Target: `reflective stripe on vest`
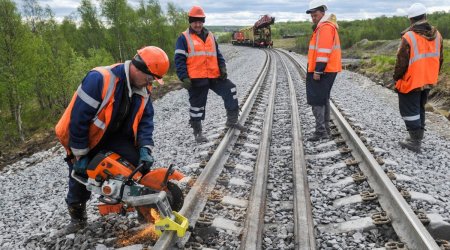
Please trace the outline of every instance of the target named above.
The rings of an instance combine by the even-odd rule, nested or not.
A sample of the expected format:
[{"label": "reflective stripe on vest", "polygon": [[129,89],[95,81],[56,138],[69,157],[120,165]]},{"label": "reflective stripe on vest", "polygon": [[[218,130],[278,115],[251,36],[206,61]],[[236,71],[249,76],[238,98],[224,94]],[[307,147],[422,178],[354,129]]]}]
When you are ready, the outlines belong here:
[{"label": "reflective stripe on vest", "polygon": [[410,58],[409,63],[410,65],[416,61],[422,59],[422,58],[435,57],[439,58],[440,56],[440,41],[438,34],[435,39],[435,52],[433,53],[425,53],[421,54],[420,55],[419,50],[415,36],[412,31],[410,31],[405,34],[408,35],[410,37],[412,45],[412,49],[414,50],[414,57],[412,58]]},{"label": "reflective stripe on vest", "polygon": [[105,106],[109,103],[113,94],[115,88],[116,76],[111,71],[111,67],[107,66],[109,67],[98,67],[94,69],[102,74],[104,79],[104,84],[106,83],[108,87],[107,88],[103,88],[102,96],[103,100],[95,116],[92,121],[94,122],[92,123],[101,129],[105,131],[106,127],[105,121],[101,121],[98,117],[99,113],[104,110]]},{"label": "reflective stripe on vest", "polygon": [[441,36],[438,31],[435,39],[430,41],[412,31],[409,31],[402,36],[408,43],[410,47],[410,55],[408,68],[403,77],[396,82],[396,88],[401,93],[408,93],[413,90],[421,88],[426,85],[437,85],[440,62],[440,56]]},{"label": "reflective stripe on vest", "polygon": [[100,104],[100,103],[91,97],[86,93],[82,90],[81,86],[80,84],[77,90],[77,94],[80,99],[90,106],[95,109],[97,109]]},{"label": "reflective stripe on vest", "polygon": [[188,28],[183,34],[186,39],[188,47],[188,51],[178,50],[174,53],[182,54],[186,55],[187,59],[186,61],[188,74],[190,78],[216,78],[220,76],[220,73],[218,63],[216,45],[215,40],[213,35],[210,31],[204,43],[199,36],[191,36]]},{"label": "reflective stripe on vest", "polygon": [[175,50],[175,54],[181,54],[187,56],[188,55],[186,51],[185,50],[177,49]]},{"label": "reflective stripe on vest", "polygon": [[339,37],[336,28],[332,26],[335,30],[335,34],[333,38],[325,38],[328,39],[333,39],[333,44],[331,48],[323,48],[319,47],[320,31],[321,26],[326,25],[331,25],[325,23],[317,27],[312,36],[310,41],[308,55],[308,72],[314,72],[317,62],[327,63],[326,67],[324,72],[339,72],[342,70],[341,61],[341,49]]},{"label": "reflective stripe on vest", "polygon": [[[78,97],[87,104],[92,107],[97,106],[98,108],[96,114],[92,120],[92,122],[89,127],[89,138],[88,149],[81,149],[87,151],[96,146],[103,136],[112,118],[113,106],[111,103],[113,99],[117,82],[120,80],[110,70],[117,65],[114,65],[106,67],[99,67],[92,69],[102,74],[103,78],[102,99],[101,103],[100,103],[91,97],[81,89],[81,85],[74,94],[70,103],[55,128],[56,135],[70,156],[71,152],[69,145],[70,129],[70,123],[71,113],[75,102]],[[149,96],[142,96],[141,100],[141,104],[136,114],[133,124],[133,132],[135,139],[135,144],[137,141],[137,136],[138,126],[143,115],[146,105],[150,99]]]}]

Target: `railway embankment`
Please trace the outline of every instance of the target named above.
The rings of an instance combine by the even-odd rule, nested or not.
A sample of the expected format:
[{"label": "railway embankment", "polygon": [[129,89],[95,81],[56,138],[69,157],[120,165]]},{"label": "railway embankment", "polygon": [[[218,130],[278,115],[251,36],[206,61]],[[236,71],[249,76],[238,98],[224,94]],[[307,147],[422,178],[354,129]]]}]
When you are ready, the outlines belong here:
[{"label": "railway embankment", "polygon": [[[374,82],[378,84],[394,90],[394,82],[392,77],[396,60],[396,53],[400,40],[387,40],[371,41],[364,39],[354,45],[350,48],[343,51],[343,62],[345,69],[353,71],[364,75],[368,77]],[[426,105],[428,110],[441,114],[450,120],[450,40],[444,40],[444,63],[441,69],[438,85],[431,91],[429,103]]]}]

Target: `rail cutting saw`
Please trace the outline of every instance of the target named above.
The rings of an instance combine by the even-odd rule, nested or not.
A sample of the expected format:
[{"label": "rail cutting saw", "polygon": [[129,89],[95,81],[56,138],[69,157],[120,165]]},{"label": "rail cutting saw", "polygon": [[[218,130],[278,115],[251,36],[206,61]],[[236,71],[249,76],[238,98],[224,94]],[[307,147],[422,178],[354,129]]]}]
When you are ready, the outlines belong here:
[{"label": "rail cutting saw", "polygon": [[[100,195],[99,200],[102,203],[98,205],[100,214],[105,215],[111,213],[118,213],[125,214],[130,211],[137,210],[139,216],[147,222],[151,222],[155,224],[156,232],[159,236],[164,231],[176,231],[178,237],[183,237],[188,227],[188,220],[183,216],[176,212],[182,208],[184,200],[183,194],[181,190],[172,180],[181,180],[184,176],[182,173],[174,169],[172,164],[169,168],[161,168],[153,169],[143,176],[139,171],[142,165],[135,167],[130,163],[117,154],[112,152],[101,152],[94,157],[89,163],[87,169],[87,178],[81,176],[72,171],[72,177],[79,182],[85,185],[87,190]],[[151,214],[151,209],[156,209],[160,212],[158,218]]]}]

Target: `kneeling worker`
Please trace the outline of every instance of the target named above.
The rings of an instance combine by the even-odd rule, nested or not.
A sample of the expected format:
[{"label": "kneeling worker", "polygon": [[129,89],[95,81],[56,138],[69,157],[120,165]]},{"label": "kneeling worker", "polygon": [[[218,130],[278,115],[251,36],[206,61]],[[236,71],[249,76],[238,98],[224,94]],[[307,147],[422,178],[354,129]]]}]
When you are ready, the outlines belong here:
[{"label": "kneeling worker", "polygon": [[66,160],[69,166],[69,188],[66,200],[71,220],[65,231],[66,234],[74,233],[87,225],[86,204],[91,194],[85,186],[71,177],[72,170],[82,176],[86,176],[86,170],[89,160],[101,151],[112,151],[118,154],[135,166],[141,163],[145,163],[141,171],[144,175],[149,171],[154,161],[152,154],[152,148],[154,144],[152,137],[154,126],[153,118],[154,112],[150,95],[151,83],[155,80],[161,81],[162,76],[167,73],[169,66],[169,61],[165,52],[157,47],[150,46],[140,49],[131,61],[104,67],[97,67],[93,69],[86,75],[60,120],[55,128],[57,136],[67,152]]}]

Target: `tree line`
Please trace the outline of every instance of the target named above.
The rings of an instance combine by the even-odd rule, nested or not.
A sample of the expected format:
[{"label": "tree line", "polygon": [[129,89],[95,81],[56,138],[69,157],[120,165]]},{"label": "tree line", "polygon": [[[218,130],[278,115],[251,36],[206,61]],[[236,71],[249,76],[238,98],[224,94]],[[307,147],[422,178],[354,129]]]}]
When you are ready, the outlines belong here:
[{"label": "tree line", "polygon": [[[382,16],[377,18],[351,21],[338,21],[339,29],[339,35],[341,42],[341,47],[345,49],[364,39],[367,39],[371,41],[378,40],[387,40],[400,39],[402,31],[411,25],[407,17],[390,17]],[[275,25],[276,29],[275,37],[281,37],[285,34],[301,34],[296,40],[296,46],[299,51],[306,52],[308,49],[309,40],[312,33],[311,22],[289,22],[287,23],[279,23]],[[430,14],[427,17],[430,23],[438,29],[443,37],[443,38],[448,39],[450,38],[450,14],[443,11]]]},{"label": "tree line", "polygon": [[[187,13],[172,3],[168,3],[165,12],[157,0],[140,0],[137,7],[130,6],[126,0],[99,0],[99,6],[94,5],[92,0],[81,0],[76,12],[60,22],[56,20],[55,15],[49,6],[40,6],[37,0],[23,0],[21,6],[17,6],[12,0],[0,0],[0,146],[24,141],[26,137],[38,130],[51,128],[70,101],[73,93],[88,70],[100,65],[108,65],[129,59],[135,54],[137,49],[147,45],[154,45],[162,48],[168,54],[173,71],[173,56],[176,39],[188,26]],[[410,25],[406,17],[383,17],[373,19],[350,21],[339,21],[342,48],[346,48],[363,39],[375,40],[396,39],[400,37],[400,32]],[[286,35],[296,35],[297,51],[307,51],[311,28],[311,21],[276,23],[272,28],[274,38],[281,38]],[[438,12],[429,15],[430,22],[439,29],[444,38],[450,38],[450,14],[443,12]],[[224,42],[232,37],[227,33],[218,40]]]},{"label": "tree line", "polygon": [[39,129],[53,127],[57,119],[70,101],[73,93],[88,70],[100,65],[108,65],[130,59],[135,55],[137,49],[147,45],[154,45],[162,48],[172,61],[176,39],[188,26],[187,13],[173,4],[168,4],[165,13],[157,0],[141,0],[137,8],[131,7],[126,0],[101,0],[98,10],[91,0],[82,0],[76,12],[77,18],[73,15],[64,18],[63,22],[57,22],[54,14],[50,7],[41,7],[36,0],[23,0],[23,5],[19,7],[11,0],[0,0],[0,139],[3,145],[24,141],[26,136]]}]

